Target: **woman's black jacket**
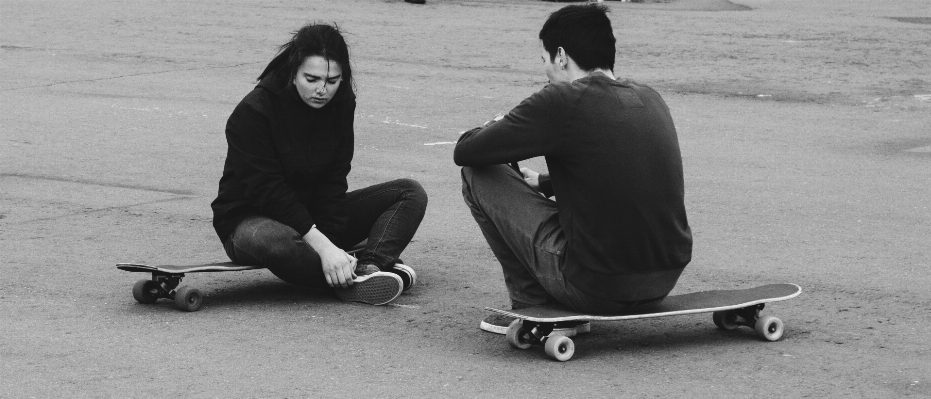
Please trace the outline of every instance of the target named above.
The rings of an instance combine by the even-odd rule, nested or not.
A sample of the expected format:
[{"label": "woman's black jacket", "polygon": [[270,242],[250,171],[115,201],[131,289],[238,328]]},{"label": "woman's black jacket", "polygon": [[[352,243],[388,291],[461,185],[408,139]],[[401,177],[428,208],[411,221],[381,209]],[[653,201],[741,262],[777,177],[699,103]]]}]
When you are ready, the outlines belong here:
[{"label": "woman's black jacket", "polygon": [[346,203],[347,179],[353,154],[355,98],[349,85],[342,85],[332,100],[322,108],[315,109],[305,104],[287,77],[279,75],[266,76],[236,107],[225,126],[228,151],[217,197],[211,204],[214,214],[214,227],[221,240],[225,241],[243,219],[253,215],[265,216],[291,227],[302,236],[314,225],[332,241],[336,241],[342,234],[347,221]]}]

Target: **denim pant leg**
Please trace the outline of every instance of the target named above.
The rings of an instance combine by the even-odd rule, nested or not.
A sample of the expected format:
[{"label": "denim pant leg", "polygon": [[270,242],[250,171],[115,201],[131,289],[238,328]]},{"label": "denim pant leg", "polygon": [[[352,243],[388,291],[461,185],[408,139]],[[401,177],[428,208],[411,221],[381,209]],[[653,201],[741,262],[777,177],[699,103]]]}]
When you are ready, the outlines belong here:
[{"label": "denim pant leg", "polygon": [[590,313],[621,313],[658,304],[660,300],[640,302],[618,302],[602,299],[579,290],[564,278],[564,255],[566,247],[566,240],[558,218],[558,212],[555,201],[544,198],[523,181],[523,177],[510,167],[503,165],[478,168],[466,167],[462,169],[464,198],[480,228],[502,268],[512,304],[515,309],[532,306],[557,303],[576,311]]},{"label": "denim pant leg", "polygon": [[322,264],[318,255],[302,238],[294,229],[270,218],[259,216],[251,216],[242,221],[224,243],[224,248],[232,262],[243,265],[253,265],[265,267],[282,280],[296,285],[308,287],[328,287],[322,271]]},{"label": "denim pant leg", "polygon": [[427,204],[427,194],[419,183],[411,179],[400,179],[348,192],[347,201],[349,219],[346,230],[337,245],[345,249],[349,248],[367,239],[366,247],[356,255],[361,264],[373,264],[384,270],[389,270],[412,239],[424,217]]},{"label": "denim pant leg", "polygon": [[544,197],[530,187],[514,169],[504,165],[485,167],[463,167],[462,172],[464,198],[489,245],[502,267],[506,285],[514,309],[557,302],[565,304],[562,265],[566,241],[558,219],[558,213],[555,202]]}]

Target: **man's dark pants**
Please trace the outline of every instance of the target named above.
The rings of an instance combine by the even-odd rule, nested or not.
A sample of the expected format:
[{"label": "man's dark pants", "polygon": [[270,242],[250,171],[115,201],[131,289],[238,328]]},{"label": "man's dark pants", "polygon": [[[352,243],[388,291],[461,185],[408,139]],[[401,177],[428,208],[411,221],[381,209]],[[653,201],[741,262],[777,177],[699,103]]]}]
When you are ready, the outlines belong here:
[{"label": "man's dark pants", "polygon": [[503,270],[506,285],[514,309],[557,303],[580,312],[593,313],[618,313],[631,310],[633,304],[602,299],[581,291],[565,280],[564,275],[566,240],[558,218],[556,202],[546,198],[528,185],[517,171],[505,164],[483,167],[462,167],[462,173],[464,199]]}]

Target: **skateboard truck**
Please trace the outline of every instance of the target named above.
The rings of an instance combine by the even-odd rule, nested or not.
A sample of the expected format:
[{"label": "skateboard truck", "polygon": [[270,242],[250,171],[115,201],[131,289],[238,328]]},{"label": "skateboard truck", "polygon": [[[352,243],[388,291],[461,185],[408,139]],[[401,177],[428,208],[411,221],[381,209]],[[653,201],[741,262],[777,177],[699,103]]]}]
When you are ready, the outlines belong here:
[{"label": "skateboard truck", "polygon": [[760,311],[764,308],[765,304],[760,304],[739,309],[724,311],[713,312],[713,320],[716,326],[722,329],[731,330],[739,326],[746,326],[752,328],[760,318]]},{"label": "skateboard truck", "polygon": [[177,308],[183,310],[191,312],[199,310],[203,303],[203,297],[199,290],[186,286],[176,290],[184,277],[184,273],[168,273],[157,271],[152,271],[152,280],[144,279],[137,281],[133,287],[133,296],[139,303],[148,304],[154,303],[161,298],[165,298],[173,300]]},{"label": "skateboard truck", "polygon": [[547,355],[559,361],[565,361],[570,359],[574,353],[574,343],[570,338],[560,333],[554,333],[556,322],[535,322],[519,319],[515,319],[510,324],[506,334],[507,340],[511,346],[520,349],[527,349],[532,345],[542,345]]},{"label": "skateboard truck", "polygon": [[723,311],[717,311],[713,313],[713,321],[718,328],[725,330],[732,330],[740,326],[745,326],[753,329],[759,337],[768,341],[776,341],[780,339],[784,332],[784,323],[779,319],[772,316],[760,316],[760,312],[765,306],[764,302],[756,305],[743,308]]}]

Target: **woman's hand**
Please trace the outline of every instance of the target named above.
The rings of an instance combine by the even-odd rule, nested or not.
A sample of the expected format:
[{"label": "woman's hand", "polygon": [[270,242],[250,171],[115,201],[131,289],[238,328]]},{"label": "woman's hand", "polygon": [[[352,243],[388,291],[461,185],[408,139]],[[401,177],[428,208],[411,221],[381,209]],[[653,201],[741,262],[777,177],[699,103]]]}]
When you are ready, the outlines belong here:
[{"label": "woman's hand", "polygon": [[322,270],[328,284],[332,287],[340,287],[345,288],[352,285],[355,277],[355,271],[357,259],[335,246],[330,247],[332,248],[318,253],[321,259],[322,266]]},{"label": "woman's hand", "polygon": [[303,238],[306,243],[311,246],[321,259],[322,269],[324,275],[329,286],[345,288],[352,285],[355,277],[356,258],[348,254],[344,251],[333,244],[325,235],[315,228],[311,228]]}]

